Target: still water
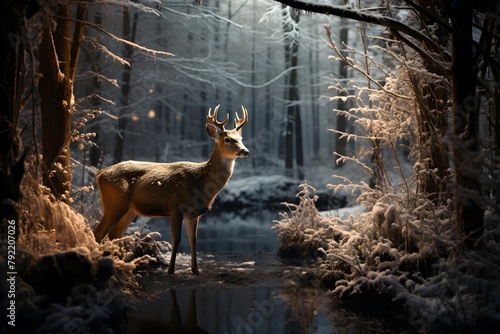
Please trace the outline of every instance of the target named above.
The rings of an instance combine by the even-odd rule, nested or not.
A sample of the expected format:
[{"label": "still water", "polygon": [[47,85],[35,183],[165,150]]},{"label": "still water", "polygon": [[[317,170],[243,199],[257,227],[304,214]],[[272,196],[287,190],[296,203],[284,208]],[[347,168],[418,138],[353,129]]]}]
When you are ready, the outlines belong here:
[{"label": "still water", "polygon": [[[332,327],[326,313],[328,305],[324,290],[313,288],[262,286],[245,286],[245,280],[229,287],[222,284],[217,287],[191,284],[186,289],[177,277],[176,283],[156,277],[151,279],[145,279],[143,283],[146,291],[153,292],[153,297],[144,297],[133,316],[133,333],[213,333],[217,334],[260,333],[286,334],[293,333],[332,333]],[[232,254],[232,258],[238,258],[239,252],[242,258],[248,258],[248,254],[274,256],[279,260],[277,254],[278,244],[276,232],[272,229],[273,221],[280,218],[277,213],[258,209],[237,214],[232,212],[222,213],[207,213],[199,224],[197,248],[200,255],[213,254],[215,259]],[[171,242],[168,219],[155,219],[148,224],[151,229],[160,232],[165,240]],[[179,252],[189,254],[189,245],[184,229]]]},{"label": "still water", "polygon": [[[278,243],[276,231],[272,227],[275,223],[272,221],[280,219],[278,213],[260,209],[247,210],[235,212],[209,212],[203,216],[200,221],[198,230],[197,251],[209,253],[228,252],[242,252],[255,251],[276,252],[278,249]],[[160,232],[163,237],[166,241],[171,242],[170,229],[167,217],[160,219],[154,219],[148,224],[151,230]],[[182,226],[182,237],[179,251],[185,253],[190,253],[189,244],[184,225]]]},{"label": "still water", "polygon": [[321,296],[318,296],[318,290],[301,289],[297,291],[290,289],[279,289],[264,287],[254,287],[252,288],[222,289],[199,288],[187,289],[170,289],[159,294],[157,298],[145,304],[135,318],[135,328],[137,333],[214,333],[218,334],[237,333],[271,333],[275,334],[332,333],[332,328],[326,314],[326,305],[320,305]]}]

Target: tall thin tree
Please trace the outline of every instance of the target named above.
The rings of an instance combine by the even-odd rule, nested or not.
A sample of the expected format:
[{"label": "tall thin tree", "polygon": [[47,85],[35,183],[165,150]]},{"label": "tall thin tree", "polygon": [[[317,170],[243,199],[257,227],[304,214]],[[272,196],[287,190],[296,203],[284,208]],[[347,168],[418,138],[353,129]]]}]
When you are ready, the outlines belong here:
[{"label": "tall thin tree", "polygon": [[476,74],[473,62],[473,40],[472,36],[473,4],[467,0],[458,0],[448,6],[453,30],[452,35],[453,113],[453,126],[455,135],[459,141],[454,151],[454,158],[458,188],[455,194],[457,229],[459,236],[464,237],[465,244],[469,248],[475,247],[482,233],[484,214],[480,201],[481,184],[476,179],[481,173],[481,164],[472,164],[479,154],[479,108],[480,102],[476,95]]},{"label": "tall thin tree", "polygon": [[86,14],[87,4],[82,2],[77,5],[73,35],[71,30],[72,12],[72,5],[68,2],[58,3],[58,10],[55,16],[50,18],[50,22],[44,27],[40,48],[39,63],[39,69],[42,76],[39,81],[39,91],[41,102],[42,136],[42,152],[43,156],[42,173],[44,183],[51,191],[55,198],[66,202],[70,202],[70,188],[72,179],[70,165],[71,118],[73,111],[74,103],[73,86],[84,28],[84,19]]},{"label": "tall thin tree", "polygon": [[22,98],[25,87],[24,79],[26,72],[26,57],[28,49],[28,40],[26,22],[38,9],[36,1],[23,0],[2,2],[0,6],[0,40],[2,52],[0,52],[0,103],[3,107],[0,119],[0,231],[2,236],[7,236],[8,228],[13,221],[16,232],[19,221],[17,203],[21,197],[21,181],[24,174],[24,163],[23,158],[18,160],[21,144],[18,129],[18,118],[24,103]]},{"label": "tall thin tree", "polygon": [[[299,179],[303,179],[303,169],[304,161],[302,139],[302,127],[300,114],[300,110],[298,82],[298,60],[299,42],[296,34],[293,33],[294,26],[296,27],[300,20],[300,12],[290,8],[283,6],[283,26],[285,37],[285,65],[292,69],[286,78],[286,92],[285,90],[286,113],[285,152],[285,167],[287,176],[293,176],[294,159],[295,160],[297,167]],[[296,160],[294,157],[294,148],[296,155]]]},{"label": "tall thin tree", "polygon": [[[117,126],[117,131],[115,137],[115,144],[113,158],[115,163],[122,161],[124,152],[125,137],[127,125],[130,121],[129,116],[130,90],[131,86],[131,80],[133,61],[134,47],[129,44],[125,44],[123,47],[124,58],[129,62],[128,66],[124,67],[122,75],[121,92],[120,102],[122,107]],[[135,42],[138,18],[139,18],[139,14],[136,10],[132,20],[130,13],[131,8],[127,6],[123,10],[123,20],[122,31],[123,35],[133,43]]]},{"label": "tall thin tree", "polygon": [[[347,152],[347,139],[344,135],[347,129],[347,118],[344,113],[338,111],[336,121],[336,127],[338,131],[336,134],[335,150],[340,156],[345,156]],[[338,70],[338,81],[344,82],[348,78],[348,74],[347,67],[343,62],[338,62],[339,67]],[[340,42],[346,45],[348,44],[348,29],[344,20],[342,19],[341,23],[340,32]],[[343,101],[339,99],[337,102],[337,111],[348,109],[349,100],[347,99]],[[345,164],[342,159],[336,163],[336,167],[341,167]],[[343,0],[342,5],[346,5],[348,0]],[[340,94],[347,95],[347,91],[342,91]]]}]

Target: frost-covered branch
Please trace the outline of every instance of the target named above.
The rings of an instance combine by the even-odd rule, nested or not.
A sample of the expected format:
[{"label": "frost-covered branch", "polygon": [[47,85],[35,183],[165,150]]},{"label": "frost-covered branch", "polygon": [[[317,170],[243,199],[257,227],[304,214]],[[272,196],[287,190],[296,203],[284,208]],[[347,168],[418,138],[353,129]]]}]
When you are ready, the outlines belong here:
[{"label": "frost-covered branch", "polygon": [[[113,6],[127,8],[134,8],[140,11],[148,14],[152,14],[158,16],[162,15],[160,11],[156,9],[151,6],[144,4],[145,1],[139,1],[121,0],[95,0],[91,2],[92,5],[105,6]],[[154,5],[158,6],[161,5],[161,1],[157,0],[153,0],[151,1],[146,1],[150,3],[150,5]]]},{"label": "frost-covered branch", "polygon": [[[85,24],[101,32],[110,37],[114,40],[126,45],[130,46],[141,51],[152,54],[155,56],[159,55],[168,56],[175,56],[175,54],[168,52],[164,51],[160,51],[148,48],[123,38],[121,38],[110,32],[100,25],[94,24],[90,22],[86,21],[82,21],[77,19],[70,19],[72,21]],[[56,17],[63,19],[68,19],[68,18],[58,16],[54,15]]]},{"label": "frost-covered branch", "polygon": [[[275,0],[281,3],[297,9],[304,10],[304,11],[337,16],[363,22],[379,25],[385,27],[397,37],[402,33],[426,45],[433,53],[443,54],[444,51],[428,36],[397,20],[386,16],[359,11],[349,6],[339,6],[309,2],[297,0]],[[420,47],[413,43],[406,44],[417,52],[428,61],[435,62],[435,58],[430,55]],[[405,37],[404,42],[409,42]]]},{"label": "frost-covered branch", "polygon": [[[332,38],[331,33],[331,27],[325,27],[326,33],[328,38],[328,42],[326,43],[330,48],[336,52],[340,60],[347,64],[351,68],[355,70],[361,74],[374,84],[380,89],[385,91],[388,94],[392,95],[397,98],[406,99],[410,99],[409,97],[397,94],[387,91],[379,82],[379,80],[377,80],[371,76],[367,69],[355,64],[353,60],[342,54],[336,45]],[[332,56],[328,57],[331,58]]]}]

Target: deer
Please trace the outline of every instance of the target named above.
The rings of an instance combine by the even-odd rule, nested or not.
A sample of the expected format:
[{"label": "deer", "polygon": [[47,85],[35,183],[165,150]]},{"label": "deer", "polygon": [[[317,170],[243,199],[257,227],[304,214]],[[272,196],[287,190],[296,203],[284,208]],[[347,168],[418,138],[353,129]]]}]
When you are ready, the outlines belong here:
[{"label": "deer", "polygon": [[122,237],[127,228],[138,215],[157,218],[170,216],[170,226],[172,242],[172,251],[168,270],[168,274],[174,274],[176,257],[181,238],[181,226],[184,219],[191,251],[191,269],[194,275],[199,275],[196,253],[196,246],[199,220],[202,215],[211,209],[217,195],[225,186],[232,175],[236,159],[248,157],[249,151],[243,143],[242,130],[248,119],[248,112],[243,106],[241,119],[235,112],[234,128],[229,130],[224,128],[230,117],[227,113],[224,121],[220,122],[217,119],[220,104],[214,108],[213,114],[211,107],[208,111],[206,129],[208,136],[214,140],[215,144],[209,160],[200,163],[185,161],[167,163],[135,161],[124,161],[100,170],[96,175],[96,179],[103,208],[103,217],[94,231],[95,240],[100,243],[107,235],[110,240]]}]

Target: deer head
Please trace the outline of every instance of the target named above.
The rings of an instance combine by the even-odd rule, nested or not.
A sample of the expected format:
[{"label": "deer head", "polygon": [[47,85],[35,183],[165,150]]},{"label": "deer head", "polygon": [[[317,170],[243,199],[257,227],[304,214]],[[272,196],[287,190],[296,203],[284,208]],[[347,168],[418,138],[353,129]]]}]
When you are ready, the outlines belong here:
[{"label": "deer head", "polygon": [[224,128],[229,119],[229,115],[227,113],[224,121],[220,122],[217,119],[220,104],[214,108],[213,115],[211,109],[208,111],[206,128],[208,135],[216,141],[216,147],[222,156],[229,158],[247,157],[249,155],[249,151],[244,145],[242,141],[242,128],[248,119],[248,112],[242,105],[242,117],[240,118],[237,113],[234,120],[234,128],[230,130]]}]

